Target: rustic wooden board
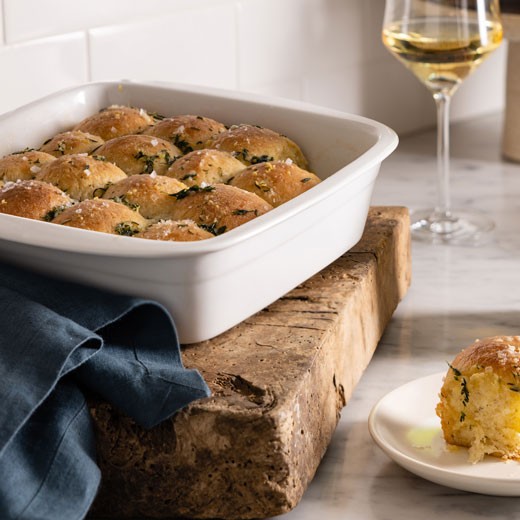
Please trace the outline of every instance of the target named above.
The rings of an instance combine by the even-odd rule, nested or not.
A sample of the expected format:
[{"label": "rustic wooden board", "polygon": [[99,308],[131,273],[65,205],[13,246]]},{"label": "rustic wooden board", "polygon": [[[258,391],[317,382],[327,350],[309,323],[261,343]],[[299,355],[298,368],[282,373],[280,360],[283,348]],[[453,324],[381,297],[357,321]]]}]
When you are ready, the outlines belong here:
[{"label": "rustic wooden board", "polygon": [[286,512],[297,504],[313,476],[334,432],[340,414],[368,363],[393,312],[409,286],[411,273],[408,212],[404,207],[371,208],[364,237],[350,252],[267,308],[215,339],[186,347],[183,354],[185,365],[199,369],[213,391],[212,397],[194,403],[169,420],[148,432],[104,403],[93,404],[91,411],[97,428],[99,459],[103,476],[101,488],[92,513],[97,517],[126,518],[147,516],[157,518],[175,517],[245,519],[272,516]]}]

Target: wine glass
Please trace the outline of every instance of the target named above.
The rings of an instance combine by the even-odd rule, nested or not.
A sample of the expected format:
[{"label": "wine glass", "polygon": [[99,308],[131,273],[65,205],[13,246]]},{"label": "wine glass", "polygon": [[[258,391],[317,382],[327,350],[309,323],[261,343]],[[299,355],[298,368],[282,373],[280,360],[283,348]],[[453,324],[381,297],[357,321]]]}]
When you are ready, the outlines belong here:
[{"label": "wine glass", "polygon": [[437,163],[438,201],[435,208],[417,211],[412,214],[412,235],[416,238],[435,243],[474,245],[484,242],[494,225],[490,219],[477,211],[453,210],[450,200],[449,145],[449,108],[451,97],[463,80],[501,43],[502,35],[498,0],[386,0],[382,37],[384,45],[432,92],[437,108]]}]

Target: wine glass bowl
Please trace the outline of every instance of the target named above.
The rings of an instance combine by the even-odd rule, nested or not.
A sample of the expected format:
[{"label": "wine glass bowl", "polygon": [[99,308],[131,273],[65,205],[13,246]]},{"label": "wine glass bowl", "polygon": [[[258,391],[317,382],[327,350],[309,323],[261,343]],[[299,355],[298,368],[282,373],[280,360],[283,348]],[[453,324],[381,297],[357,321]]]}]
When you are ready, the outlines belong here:
[{"label": "wine glass bowl", "polygon": [[430,90],[437,105],[437,181],[438,199],[436,208],[418,211],[412,214],[412,233],[414,237],[432,242],[467,244],[475,245],[485,240],[487,233],[495,226],[485,215],[467,210],[456,211],[451,208],[449,162],[449,106],[451,97],[465,78],[478,67],[487,56],[499,46],[502,40],[502,26],[500,21],[498,0],[387,0],[382,35],[383,42],[393,55],[409,69]]}]

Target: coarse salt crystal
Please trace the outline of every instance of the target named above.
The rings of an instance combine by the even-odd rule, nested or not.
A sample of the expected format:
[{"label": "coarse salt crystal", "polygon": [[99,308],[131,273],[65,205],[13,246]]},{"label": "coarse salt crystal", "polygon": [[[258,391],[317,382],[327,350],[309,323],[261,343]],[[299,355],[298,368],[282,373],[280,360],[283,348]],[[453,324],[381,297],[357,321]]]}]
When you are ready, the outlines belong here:
[{"label": "coarse salt crystal", "polygon": [[75,211],[75,213],[80,214],[82,213],[82,208],[77,208]]},{"label": "coarse salt crystal", "polygon": [[91,174],[90,168],[89,170],[87,167],[84,171],[84,172],[86,176],[90,176]]},{"label": "coarse salt crystal", "polygon": [[207,182],[203,181],[200,183],[200,187],[203,188],[207,187],[209,184]]},{"label": "coarse salt crystal", "polygon": [[288,158],[285,160],[285,164],[290,165],[294,164],[293,163],[292,159]]},{"label": "coarse salt crystal", "polygon": [[115,127],[111,127],[111,129],[110,129],[112,133],[117,133],[117,129]]},{"label": "coarse salt crystal", "polygon": [[23,156],[22,159],[24,161],[28,161],[28,158],[25,156]]},{"label": "coarse salt crystal", "polygon": [[141,116],[145,116],[147,115],[145,110],[141,108],[139,111],[139,113]]},{"label": "coarse salt crystal", "polygon": [[158,140],[156,139],[152,139],[150,143],[151,143],[151,145],[155,147],[156,146],[158,145]]},{"label": "coarse salt crystal", "polygon": [[157,174],[155,170],[154,170],[150,173],[150,177],[152,178],[156,178],[157,176]]},{"label": "coarse salt crystal", "polygon": [[79,156],[88,156],[88,153],[84,152],[86,153],[78,153]]},{"label": "coarse salt crystal", "polygon": [[185,128],[184,125],[182,125],[178,127],[176,131],[176,133],[180,133],[184,132]]},{"label": "coarse salt crystal", "polygon": [[40,172],[41,170],[41,168],[35,165],[34,165],[30,167],[30,171],[35,174]]}]

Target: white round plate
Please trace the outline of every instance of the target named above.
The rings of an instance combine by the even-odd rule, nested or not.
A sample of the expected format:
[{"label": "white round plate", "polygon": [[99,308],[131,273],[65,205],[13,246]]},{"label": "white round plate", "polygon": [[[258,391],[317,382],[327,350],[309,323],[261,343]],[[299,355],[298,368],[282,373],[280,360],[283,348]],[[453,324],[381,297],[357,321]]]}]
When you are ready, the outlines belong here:
[{"label": "white round plate", "polygon": [[466,448],[457,448],[446,444],[442,435],[440,421],[435,412],[444,373],[439,373],[412,381],[394,390],[381,399],[372,409],[368,424],[370,433],[375,441],[387,455],[404,468],[417,475],[433,482],[457,489],[484,494],[506,496],[520,496],[520,463],[513,461],[504,461],[490,456],[475,464],[468,462],[468,452]]}]

